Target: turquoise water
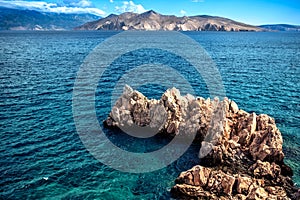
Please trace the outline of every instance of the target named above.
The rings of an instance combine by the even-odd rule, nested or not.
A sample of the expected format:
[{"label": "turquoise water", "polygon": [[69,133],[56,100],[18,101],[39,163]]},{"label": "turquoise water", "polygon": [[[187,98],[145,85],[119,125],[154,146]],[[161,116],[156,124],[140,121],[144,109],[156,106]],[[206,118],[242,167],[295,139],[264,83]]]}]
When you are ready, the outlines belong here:
[{"label": "turquoise water", "polygon": [[[117,33],[115,32],[0,32],[0,130],[1,136],[0,143],[1,161],[0,172],[0,199],[32,199],[41,198],[84,199],[169,199],[169,189],[174,185],[175,179],[181,171],[188,169],[199,162],[197,158],[199,146],[194,145],[179,159],[168,167],[151,173],[139,174],[124,173],[112,169],[100,163],[87,151],[76,132],[72,112],[72,91],[78,69],[89,52],[105,39]],[[284,151],[286,155],[286,161],[295,171],[294,180],[300,185],[300,81],[300,33],[243,33],[191,32],[185,34],[196,40],[211,56],[221,73],[227,96],[237,102],[240,108],[258,113],[265,113],[274,117],[284,137]],[[202,78],[194,76],[188,64],[182,64],[180,58],[162,51],[144,49],[125,55],[112,65],[112,69],[105,72],[105,80],[100,82],[96,94],[96,107],[99,122],[105,119],[110,110],[110,98],[113,84],[124,71],[126,67],[141,64],[146,60],[150,63],[162,63],[177,66],[178,70],[189,77],[198,96],[209,97]],[[127,135],[106,130],[106,135],[117,145],[127,150],[139,152],[147,152],[160,148],[167,143],[168,139],[158,138],[135,140]],[[148,96],[158,98],[166,88],[160,85],[148,85],[138,88]]]}]

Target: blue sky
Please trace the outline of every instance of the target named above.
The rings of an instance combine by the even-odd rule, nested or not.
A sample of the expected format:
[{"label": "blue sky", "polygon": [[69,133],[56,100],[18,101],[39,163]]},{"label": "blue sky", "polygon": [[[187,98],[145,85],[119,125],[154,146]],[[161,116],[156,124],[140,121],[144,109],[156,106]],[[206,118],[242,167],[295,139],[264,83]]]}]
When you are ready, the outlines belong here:
[{"label": "blue sky", "polygon": [[300,0],[135,0],[131,1],[117,0],[37,0],[33,1],[27,0],[0,0],[0,6],[23,8],[49,12],[80,13],[92,13],[104,17],[112,13],[116,14],[127,11],[140,13],[151,9],[163,14],[171,14],[179,16],[183,16],[200,15],[204,14],[225,17],[246,23],[255,25],[280,23],[295,24],[300,25]]}]

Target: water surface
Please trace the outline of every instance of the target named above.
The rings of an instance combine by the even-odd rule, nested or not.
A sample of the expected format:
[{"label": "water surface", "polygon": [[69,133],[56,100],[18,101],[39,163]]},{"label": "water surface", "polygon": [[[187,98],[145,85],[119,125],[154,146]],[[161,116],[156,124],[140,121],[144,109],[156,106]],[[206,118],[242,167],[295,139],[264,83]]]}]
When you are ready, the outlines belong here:
[{"label": "water surface", "polygon": [[[178,160],[171,165],[158,171],[142,174],[133,174],[116,171],[98,162],[85,148],[76,132],[72,112],[72,91],[78,69],[85,58],[97,45],[117,32],[0,32],[0,134],[0,163],[0,197],[6,199],[60,198],[65,199],[164,199],[169,198],[169,191],[179,173],[198,163],[197,154],[199,147],[194,145]],[[187,32],[186,35],[196,40],[208,52],[221,73],[227,96],[237,102],[239,107],[249,112],[265,113],[275,118],[276,122],[284,137],[284,151],[286,156],[285,160],[295,171],[294,181],[300,184],[300,92],[300,33],[245,33]],[[176,66],[178,70],[184,73],[190,70],[188,64],[182,64],[180,59],[163,52],[144,49],[122,57],[119,62],[115,62],[112,70],[106,72],[106,81],[100,82],[96,94],[96,107],[99,121],[104,120],[110,109],[110,97],[114,82],[126,67],[135,66],[147,60],[151,62],[162,62]],[[144,152],[159,148],[168,141],[158,139],[137,141],[123,134],[116,134],[108,130],[107,134],[114,143],[125,149]],[[150,84],[138,88],[148,96],[158,98],[166,88]],[[203,80],[190,74],[189,81],[195,85],[197,95],[207,97],[209,96]]]}]

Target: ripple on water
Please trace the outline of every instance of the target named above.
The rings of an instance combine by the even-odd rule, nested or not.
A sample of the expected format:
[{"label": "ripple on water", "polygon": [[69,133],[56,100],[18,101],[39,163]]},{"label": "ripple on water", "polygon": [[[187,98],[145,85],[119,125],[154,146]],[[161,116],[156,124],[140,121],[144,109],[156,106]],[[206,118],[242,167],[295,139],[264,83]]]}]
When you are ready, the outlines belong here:
[{"label": "ripple on water", "polygon": [[[0,73],[0,129],[1,133],[0,146],[0,174],[0,199],[38,199],[42,198],[71,199],[170,199],[169,191],[179,173],[190,168],[199,162],[197,155],[200,146],[193,146],[179,159],[165,168],[154,172],[142,174],[134,174],[118,172],[100,163],[86,150],[76,132],[72,111],[72,91],[77,72],[84,59],[96,45],[116,32],[1,32],[0,37],[1,52]],[[286,157],[285,161],[295,170],[294,180],[300,185],[300,143],[299,69],[300,57],[297,56],[300,49],[300,38],[298,33],[208,33],[190,32],[186,34],[200,43],[204,47],[215,62],[222,76],[227,96],[237,102],[240,108],[258,113],[265,113],[274,117],[284,137],[284,150]],[[106,71],[96,91],[96,108],[99,122],[105,119],[110,110],[111,102],[111,90],[124,71],[147,61],[173,66],[188,78],[198,95],[208,97],[209,93],[203,80],[197,76],[192,67],[175,56],[163,51],[144,49],[124,56],[112,65],[110,70]],[[168,142],[157,138],[139,141],[124,135],[107,131],[107,136],[117,145],[129,150],[135,150],[139,152],[151,151],[159,148]],[[158,98],[166,88],[153,84],[137,88],[152,98]],[[83,89],[81,95],[90,95]],[[106,151],[103,155],[110,156]]]}]

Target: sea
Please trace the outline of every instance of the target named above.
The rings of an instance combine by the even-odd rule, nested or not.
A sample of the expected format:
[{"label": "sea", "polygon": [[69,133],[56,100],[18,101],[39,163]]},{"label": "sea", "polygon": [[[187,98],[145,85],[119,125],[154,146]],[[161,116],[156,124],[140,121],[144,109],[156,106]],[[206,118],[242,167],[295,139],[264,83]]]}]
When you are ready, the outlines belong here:
[{"label": "sea", "polygon": [[[187,170],[198,163],[199,144],[191,144],[185,153],[172,163],[160,169],[142,173],[127,172],[118,170],[96,158],[85,145],[77,130],[74,118],[74,87],[79,71],[92,51],[110,38],[120,34],[120,32],[84,31],[2,31],[0,35],[0,193],[0,199],[171,199],[170,190],[180,172]],[[285,161],[294,171],[293,181],[299,186],[300,180],[300,33],[283,32],[180,32],[199,44],[211,59],[220,75],[227,97],[235,101],[242,110],[259,114],[264,113],[273,117],[283,136],[284,144]],[[193,66],[178,56],[158,49],[142,48],[121,55],[106,69],[95,90],[95,109],[98,122],[107,138],[117,147],[125,151],[145,153],[157,150],[168,144],[172,138],[155,137],[151,138],[135,138],[126,134],[119,130],[107,130],[102,124],[112,108],[111,98],[116,84],[126,71],[142,65],[149,71],[156,69],[144,64],[161,64],[166,67],[170,66],[178,72],[183,74],[185,78],[193,87],[196,95],[208,98],[210,94],[203,77],[194,75]],[[168,86],[147,82],[132,87],[142,92],[149,98],[160,98]],[[107,148],[99,152],[102,158],[117,159],[113,157]]]}]

